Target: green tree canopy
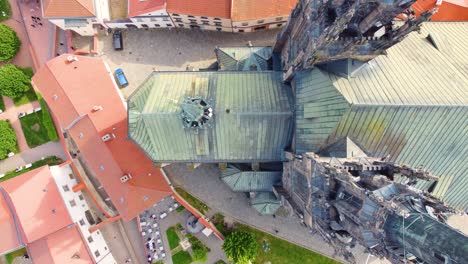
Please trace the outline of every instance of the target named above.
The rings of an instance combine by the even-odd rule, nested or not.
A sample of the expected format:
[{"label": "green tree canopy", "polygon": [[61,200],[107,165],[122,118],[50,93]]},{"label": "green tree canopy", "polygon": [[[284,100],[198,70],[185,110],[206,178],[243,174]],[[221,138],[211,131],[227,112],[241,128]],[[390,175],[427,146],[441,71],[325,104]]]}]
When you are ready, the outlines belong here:
[{"label": "green tree canopy", "polygon": [[11,64],[6,64],[0,68],[0,94],[12,98],[16,98],[22,96],[26,91],[30,89],[30,77],[25,74],[22,70]]},{"label": "green tree canopy", "polygon": [[245,264],[251,261],[255,260],[256,254],[257,256],[258,245],[256,241],[254,236],[250,233],[243,231],[234,231],[228,236],[224,242],[222,247],[227,257],[232,263],[237,264]]},{"label": "green tree canopy", "polygon": [[4,121],[0,121],[0,159],[2,159],[6,158],[9,152],[12,152],[17,150],[17,142],[16,135],[13,129],[9,123],[10,122]]},{"label": "green tree canopy", "polygon": [[0,25],[0,61],[7,61],[14,57],[18,52],[21,44],[21,42],[17,35],[15,31],[8,26],[4,25]]}]

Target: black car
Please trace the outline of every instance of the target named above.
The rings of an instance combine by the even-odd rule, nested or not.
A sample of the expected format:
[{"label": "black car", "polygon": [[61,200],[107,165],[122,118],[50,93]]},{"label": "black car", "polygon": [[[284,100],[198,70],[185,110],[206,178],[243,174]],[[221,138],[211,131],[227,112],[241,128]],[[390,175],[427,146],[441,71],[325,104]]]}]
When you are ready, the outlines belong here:
[{"label": "black car", "polygon": [[113,46],[115,50],[123,50],[123,43],[122,32],[119,30],[115,30],[113,34]]}]

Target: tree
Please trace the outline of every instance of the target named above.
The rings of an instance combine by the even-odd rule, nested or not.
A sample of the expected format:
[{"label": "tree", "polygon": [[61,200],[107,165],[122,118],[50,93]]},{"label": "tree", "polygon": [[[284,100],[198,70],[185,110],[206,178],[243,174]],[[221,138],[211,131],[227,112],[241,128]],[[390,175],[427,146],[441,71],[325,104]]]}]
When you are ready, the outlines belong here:
[{"label": "tree", "polygon": [[4,25],[0,25],[0,61],[7,61],[14,57],[18,52],[21,44],[21,42],[17,35],[15,31],[8,26]]},{"label": "tree", "polygon": [[227,257],[232,263],[237,264],[246,264],[250,261],[254,261],[258,251],[258,245],[256,241],[254,236],[250,233],[243,231],[234,231],[228,236],[224,242],[222,247]]},{"label": "tree", "polygon": [[207,257],[207,253],[206,249],[202,248],[195,248],[194,250],[193,248],[193,253],[192,255],[193,261],[198,262],[206,262],[208,258]]},{"label": "tree", "polygon": [[12,98],[16,98],[22,96],[26,91],[30,89],[30,78],[22,70],[11,64],[6,64],[0,68],[0,94]]},{"label": "tree", "polygon": [[17,150],[17,142],[16,135],[14,131],[8,121],[0,121],[0,159],[2,159],[6,158],[9,152],[12,152]]}]

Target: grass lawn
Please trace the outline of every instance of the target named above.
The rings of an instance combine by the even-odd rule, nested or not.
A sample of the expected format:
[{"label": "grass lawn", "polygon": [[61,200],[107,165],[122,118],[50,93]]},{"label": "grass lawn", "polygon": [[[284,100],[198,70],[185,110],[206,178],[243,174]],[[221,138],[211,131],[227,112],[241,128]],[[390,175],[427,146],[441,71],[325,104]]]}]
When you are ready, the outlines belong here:
[{"label": "grass lawn", "polygon": [[4,177],[0,178],[0,182],[4,181],[22,174],[24,173],[40,167],[44,165],[50,165],[48,166],[58,165],[64,162],[59,158],[54,156],[50,156],[52,157],[43,158],[45,159],[37,161],[31,164],[33,166],[27,169],[24,169],[19,172],[15,172],[15,170],[7,172]]},{"label": "grass lawn", "polygon": [[170,227],[170,228],[166,230],[166,234],[168,238],[169,245],[171,250],[175,248],[179,245],[180,239],[176,232],[175,227]]},{"label": "grass lawn", "polygon": [[[11,16],[11,9],[8,0],[0,0],[0,22],[4,21],[10,18]],[[2,16],[3,12],[7,15],[6,16]]]},{"label": "grass lawn", "polygon": [[190,254],[188,252],[184,251],[180,251],[173,255],[172,256],[172,260],[173,264],[189,264],[192,262],[192,258]]},{"label": "grass lawn", "polygon": [[3,98],[0,94],[0,110],[5,111],[5,105],[3,99]]},{"label": "grass lawn", "polygon": [[51,117],[48,109],[42,97],[39,94],[39,101],[42,110],[25,116],[20,119],[21,126],[27,142],[28,146],[32,148],[43,144],[50,141],[54,141],[58,140],[58,136],[56,131],[55,126]]},{"label": "grass lawn", "polygon": [[203,214],[206,214],[210,209],[207,205],[202,202],[188,193],[183,189],[179,187],[175,187],[176,192],[185,199],[188,203],[194,207]]},{"label": "grass lawn", "polygon": [[22,249],[17,250],[9,253],[5,255],[6,260],[8,264],[11,264],[16,257],[19,257],[24,255],[27,254],[26,248],[22,248]]},{"label": "grass lawn", "polygon": [[164,264],[164,261],[162,260],[158,260],[158,261],[151,263],[154,264]]},{"label": "grass lawn", "polygon": [[28,146],[32,148],[43,144],[51,140],[48,138],[47,128],[43,125],[42,110],[25,116],[19,119],[22,127],[22,130],[25,136]]},{"label": "grass lawn", "polygon": [[185,210],[186,209],[182,206],[180,206],[176,208],[176,212],[181,212]]},{"label": "grass lawn", "polygon": [[[253,263],[261,264],[269,262],[270,263],[306,264],[336,264],[341,263],[301,247],[258,230],[238,223],[236,223],[236,230],[243,230],[252,233],[255,237],[259,246],[257,258]],[[265,240],[269,245],[270,249],[268,252],[264,252],[262,245]]]},{"label": "grass lawn", "polygon": [[47,129],[48,136],[50,141],[55,141],[59,140],[59,138],[52,118],[48,108],[44,100],[40,94],[37,94],[40,105],[42,110],[41,111],[43,116],[42,121],[43,119],[43,124]]}]

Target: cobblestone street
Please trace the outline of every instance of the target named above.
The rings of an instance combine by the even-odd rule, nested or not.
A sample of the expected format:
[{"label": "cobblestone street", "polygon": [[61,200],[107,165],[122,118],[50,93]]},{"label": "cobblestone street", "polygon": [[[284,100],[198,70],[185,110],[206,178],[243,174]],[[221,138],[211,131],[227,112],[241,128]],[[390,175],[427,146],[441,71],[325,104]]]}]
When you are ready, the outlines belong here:
[{"label": "cobblestone street", "polygon": [[124,50],[120,51],[115,51],[112,46],[112,33],[106,36],[102,32],[99,37],[98,48],[99,55],[108,63],[112,71],[118,68],[122,68],[130,84],[127,88],[122,89],[125,96],[131,94],[148,76],[154,69],[165,71],[185,71],[187,67],[200,68],[206,68],[213,64],[216,59],[214,51],[216,46],[246,46],[249,40],[255,46],[273,45],[278,30],[274,30],[259,32],[252,34],[237,34],[205,31],[189,30],[169,30],[151,29],[149,30],[126,30],[123,32],[124,40]]}]

